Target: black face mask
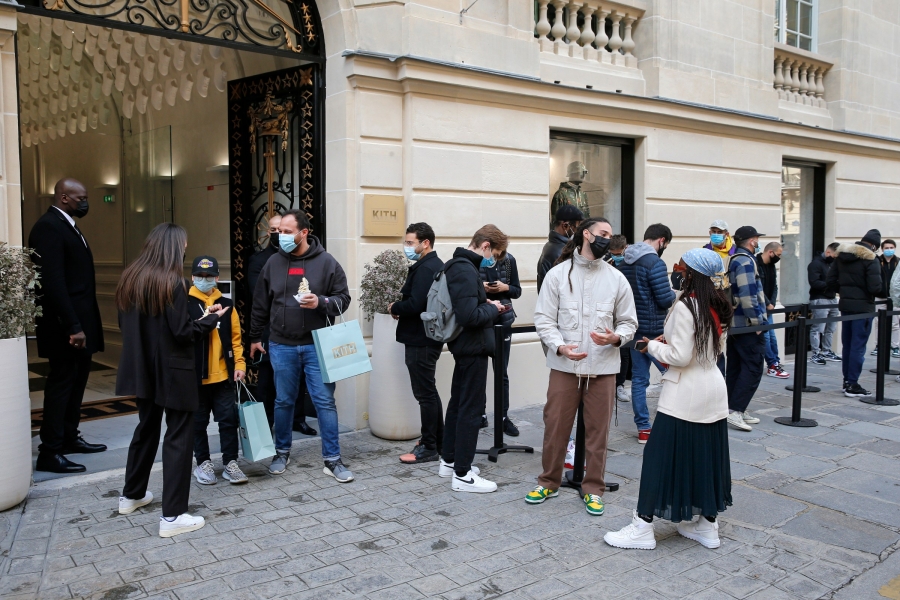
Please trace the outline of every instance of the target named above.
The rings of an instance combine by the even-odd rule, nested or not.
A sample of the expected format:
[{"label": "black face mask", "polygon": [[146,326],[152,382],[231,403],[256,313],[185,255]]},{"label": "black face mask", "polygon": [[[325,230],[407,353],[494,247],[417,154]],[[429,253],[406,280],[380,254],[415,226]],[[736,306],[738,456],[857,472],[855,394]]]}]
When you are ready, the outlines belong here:
[{"label": "black face mask", "polygon": [[771,257],[770,258],[770,264],[775,265],[773,264],[777,264],[780,260],[782,258],[776,255]]},{"label": "black face mask", "polygon": [[[87,199],[82,201],[78,201],[75,210],[73,211],[73,215],[78,218],[82,218],[88,214],[89,208],[89,204]],[[76,200],[73,198],[69,197],[70,200]]]},{"label": "black face mask", "polygon": [[834,259],[834,257],[832,256],[828,256],[824,257],[824,262],[826,262],[826,264],[830,264],[833,263]]},{"label": "black face mask", "polygon": [[599,259],[606,255],[610,244],[610,239],[598,236],[595,236],[593,241],[589,242],[590,249],[596,260]]},{"label": "black face mask", "polygon": [[661,246],[657,251],[658,257],[660,257],[661,258],[666,248],[665,246]]}]

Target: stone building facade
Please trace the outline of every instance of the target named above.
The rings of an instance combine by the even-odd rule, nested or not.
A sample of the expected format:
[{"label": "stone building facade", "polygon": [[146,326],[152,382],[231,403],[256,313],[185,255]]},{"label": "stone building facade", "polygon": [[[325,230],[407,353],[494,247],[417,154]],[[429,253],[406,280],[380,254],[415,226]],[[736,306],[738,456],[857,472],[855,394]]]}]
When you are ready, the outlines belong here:
[{"label": "stone building facade", "polygon": [[[585,182],[593,213],[607,215],[618,230],[637,242],[647,225],[661,221],[672,228],[675,238],[664,259],[672,265],[684,250],[706,243],[709,222],[724,218],[733,228],[752,224],[772,240],[783,238],[787,257],[781,264],[785,301],[804,302],[806,262],[829,242],[858,239],[871,226],[887,236],[900,235],[900,3],[893,0],[316,0],[324,44],[323,202],[329,251],[345,266],[356,297],[364,266],[382,249],[400,247],[400,238],[364,236],[364,196],[402,196],[406,222],[429,221],[438,234],[437,250],[443,258],[465,243],[479,225],[493,222],[510,235],[525,293],[515,305],[519,324],[530,324],[536,293],[536,262],[548,231],[548,205],[572,161],[584,162],[589,172]],[[21,82],[17,83],[16,31],[36,13],[17,14],[17,5],[4,3],[0,7],[0,239],[19,246],[63,157],[53,164],[36,164],[32,148],[21,143]],[[192,237],[227,255],[225,201],[210,196],[198,214],[193,190],[228,183],[224,95],[215,102],[217,124],[208,137],[211,156],[205,178],[219,177],[212,185],[198,177],[168,217],[186,224]],[[512,406],[540,402],[547,379],[539,344],[531,334],[516,335],[511,362]],[[117,343],[115,315],[107,301],[125,262],[122,227],[92,232],[85,220],[86,236],[104,246],[105,263],[99,269],[110,349],[103,358],[115,365]],[[340,421],[353,427],[366,427],[368,378],[360,377],[338,385]],[[452,359],[447,355],[439,363],[441,386],[447,399]],[[790,44],[791,31],[806,27],[809,51]],[[253,72],[289,66],[280,56]],[[210,215],[206,231],[196,226],[197,215]],[[118,174],[107,185],[124,195]],[[121,116],[121,99],[112,94],[115,112]]]}]

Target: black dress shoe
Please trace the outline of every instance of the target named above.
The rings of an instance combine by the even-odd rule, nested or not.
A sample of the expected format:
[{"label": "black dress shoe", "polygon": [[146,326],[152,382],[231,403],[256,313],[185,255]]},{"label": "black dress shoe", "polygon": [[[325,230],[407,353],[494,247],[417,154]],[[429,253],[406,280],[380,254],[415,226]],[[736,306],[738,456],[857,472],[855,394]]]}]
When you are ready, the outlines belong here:
[{"label": "black dress shoe", "polygon": [[61,454],[40,453],[38,457],[35,469],[39,471],[58,473],[78,473],[86,471],[86,467],[80,464],[74,463]]},{"label": "black dress shoe", "polygon": [[62,453],[65,454],[74,454],[78,453],[85,454],[103,452],[107,450],[107,446],[103,444],[92,444],[85,441],[83,437],[79,436],[74,442],[65,447]]},{"label": "black dress shoe", "polygon": [[311,427],[304,421],[300,423],[294,423],[293,430],[309,436],[313,436],[317,435],[317,431]]},{"label": "black dress shoe", "polygon": [[481,422],[479,428],[482,429],[489,427],[489,423],[486,415],[482,415]]},{"label": "black dress shoe", "polygon": [[509,418],[504,418],[503,430],[505,435],[513,437],[517,437],[520,433],[518,429]]}]

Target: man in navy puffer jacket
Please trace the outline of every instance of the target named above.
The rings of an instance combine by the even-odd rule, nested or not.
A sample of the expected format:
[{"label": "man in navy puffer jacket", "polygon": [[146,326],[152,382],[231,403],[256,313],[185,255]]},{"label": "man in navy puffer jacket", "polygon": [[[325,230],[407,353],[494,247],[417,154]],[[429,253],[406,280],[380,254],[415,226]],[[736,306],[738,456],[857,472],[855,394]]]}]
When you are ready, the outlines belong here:
[{"label": "man in navy puffer jacket", "polygon": [[[630,246],[625,250],[625,258],[619,268],[630,284],[633,292],[639,324],[634,339],[638,341],[646,338],[651,340],[663,334],[666,315],[675,300],[675,294],[670,285],[666,265],[660,258],[673,237],[670,228],[662,224],[653,224],[648,227],[644,235],[644,241]],[[649,355],[632,349],[632,392],[631,396],[635,423],[638,430],[638,442],[644,444],[649,438],[651,425],[646,400],[646,391],[649,385],[651,361],[662,372],[665,368]]]}]

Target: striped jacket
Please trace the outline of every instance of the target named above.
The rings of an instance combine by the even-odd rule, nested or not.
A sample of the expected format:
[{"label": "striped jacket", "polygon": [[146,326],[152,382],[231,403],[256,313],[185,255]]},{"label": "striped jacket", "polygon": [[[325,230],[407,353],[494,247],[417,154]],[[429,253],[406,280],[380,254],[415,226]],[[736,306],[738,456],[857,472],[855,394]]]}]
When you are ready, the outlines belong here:
[{"label": "striped jacket", "polygon": [[732,327],[763,325],[767,319],[765,298],[755,258],[746,248],[739,247],[729,262],[729,278],[735,306]]}]

